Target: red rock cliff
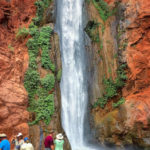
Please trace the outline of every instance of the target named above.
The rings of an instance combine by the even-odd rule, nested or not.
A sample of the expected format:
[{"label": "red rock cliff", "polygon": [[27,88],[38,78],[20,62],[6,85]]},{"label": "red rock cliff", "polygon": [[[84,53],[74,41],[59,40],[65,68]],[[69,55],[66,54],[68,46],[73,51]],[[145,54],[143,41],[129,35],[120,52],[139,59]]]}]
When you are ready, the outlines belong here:
[{"label": "red rock cliff", "polygon": [[[124,93],[123,93],[126,98],[127,102],[126,100],[127,109],[129,109],[128,113],[132,114],[132,119],[129,119],[127,123],[132,124],[135,122],[143,122],[145,126],[146,125],[148,124],[148,120],[150,117],[150,64],[150,29],[150,1],[146,0],[140,1],[142,0],[134,0],[132,1],[126,2],[127,8],[125,12],[125,16],[128,22],[128,25],[126,25],[127,29],[128,46],[126,51],[127,51],[126,57],[129,68],[128,80],[126,88],[124,89]],[[127,108],[130,106],[129,105],[134,107],[131,108]]]},{"label": "red rock cliff", "polygon": [[[101,28],[99,29],[100,37],[103,41],[103,49],[101,53],[103,58],[100,62],[97,52],[98,48],[97,49],[94,43],[93,48],[93,52],[89,53],[94,53],[93,56],[92,64],[95,64],[94,76],[93,84],[93,94],[92,92],[93,101],[97,98],[101,96],[101,92],[103,91],[103,86],[101,78],[103,78],[104,74],[108,76],[111,75],[114,79],[116,67],[115,63],[113,63],[114,59],[112,56],[117,52],[121,62],[126,62],[128,67],[127,73],[128,79],[125,86],[122,90],[122,95],[126,100],[124,104],[120,107],[115,109],[111,107],[112,101],[111,99],[104,109],[99,108],[93,109],[92,113],[94,118],[96,130],[100,132],[98,133],[97,138],[101,141],[118,144],[118,145],[123,144],[123,145],[130,144],[136,144],[140,146],[146,147],[150,147],[149,141],[150,139],[149,129],[150,125],[150,61],[150,6],[150,0],[124,0],[120,2],[119,6],[122,10],[116,16],[112,16],[107,19],[104,23],[100,17],[99,18],[98,12],[94,7],[92,3],[88,4],[89,16],[90,20],[96,20],[103,23],[105,27],[105,30],[103,34],[101,34]],[[119,35],[119,41],[118,48],[112,47],[116,44],[114,39]],[[115,1],[113,0],[104,0],[112,7]],[[122,49],[121,45],[128,45]],[[113,26],[116,23],[117,24],[115,29]],[[109,47],[108,44],[112,44],[113,46]],[[111,67],[111,72],[107,71]],[[111,62],[113,65],[111,66]]]},{"label": "red rock cliff", "polygon": [[0,121],[1,119],[0,128],[0,132],[3,132],[7,134],[9,139],[11,138],[19,132],[21,132],[25,135],[28,135],[28,130],[29,128],[27,123],[29,115],[26,109],[28,104],[27,97],[27,93],[24,87],[23,81],[25,72],[28,66],[28,55],[26,45],[26,38],[24,41],[20,41],[16,40],[16,33],[19,27],[27,27],[31,20],[35,14],[34,0],[12,0],[9,2],[2,0],[0,2]]}]

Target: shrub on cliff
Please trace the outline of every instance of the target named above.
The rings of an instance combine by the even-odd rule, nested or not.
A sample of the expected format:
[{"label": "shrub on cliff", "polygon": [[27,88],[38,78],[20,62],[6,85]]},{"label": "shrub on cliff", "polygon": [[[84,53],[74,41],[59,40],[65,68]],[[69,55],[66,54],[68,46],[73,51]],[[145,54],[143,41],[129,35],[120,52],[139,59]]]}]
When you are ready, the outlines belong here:
[{"label": "shrub on cliff", "polygon": [[38,39],[39,35],[39,30],[37,26],[32,22],[31,23],[29,26],[29,34],[36,39]]},{"label": "shrub on cliff", "polygon": [[84,30],[85,30],[85,31],[91,39],[93,42],[99,42],[100,41],[99,36],[99,30],[98,32],[99,23],[93,20],[94,21],[89,21]]},{"label": "shrub on cliff", "polygon": [[[54,112],[54,95],[49,93],[53,93],[52,88],[53,90],[55,82],[55,78],[52,73],[50,74],[48,73],[50,70],[54,72],[55,70],[55,66],[50,59],[50,52],[51,46],[50,41],[52,29],[48,26],[44,26],[40,28],[39,27],[41,24],[43,16],[44,10],[48,7],[51,0],[37,0],[35,3],[37,9],[36,18],[34,18],[32,23],[29,26],[29,34],[33,37],[28,40],[27,44],[29,55],[29,68],[26,73],[25,75],[24,84],[25,87],[28,92],[29,104],[28,110],[35,113],[35,119],[30,123],[29,124],[31,125],[36,124],[41,120],[42,120],[48,125],[50,121],[51,117]],[[39,70],[42,66],[42,70],[47,68],[47,74],[44,78],[40,78],[41,73]]]},{"label": "shrub on cliff", "polygon": [[27,43],[27,45],[29,53],[31,53],[35,55],[35,57],[37,57],[39,52],[39,47],[37,39],[31,38],[30,38]]},{"label": "shrub on cliff", "polygon": [[[103,21],[106,21],[108,18],[109,17],[115,14],[116,10],[116,6],[114,9],[111,9],[107,3],[103,0],[92,0],[94,5],[98,11],[100,16]],[[115,6],[119,5],[117,4],[119,3],[115,3]]]},{"label": "shrub on cliff", "polygon": [[41,64],[42,62],[42,67],[46,69],[51,69],[54,73],[55,69],[55,66],[50,59],[49,52],[49,50],[46,50],[42,51],[42,57]]},{"label": "shrub on cliff", "polygon": [[32,125],[37,123],[41,120],[42,120],[48,125],[51,119],[52,114],[53,116],[54,110],[54,95],[52,94],[48,95],[47,97],[43,98],[39,98],[36,103],[35,106],[36,106],[34,111],[36,114],[36,119],[32,122],[28,124]]},{"label": "shrub on cliff", "polygon": [[116,103],[114,103],[111,105],[115,108],[119,106],[125,102],[125,100],[126,99],[122,98]]},{"label": "shrub on cliff", "polygon": [[44,10],[47,8],[52,0],[37,0],[35,3],[35,5],[37,9],[36,13],[36,17],[32,19],[35,25],[39,26],[42,21],[43,17]]},{"label": "shrub on cliff", "polygon": [[125,64],[124,64],[120,65],[120,66],[117,70],[117,77],[115,81],[115,84],[117,89],[122,88],[125,84],[126,79],[127,80],[126,72],[124,71],[127,67],[127,65]]},{"label": "shrub on cliff", "polygon": [[17,40],[21,40],[25,39],[28,35],[29,34],[29,30],[24,27],[23,28],[19,28],[16,34],[16,36]]},{"label": "shrub on cliff", "polygon": [[52,32],[52,28],[51,30],[50,26],[44,26],[46,27],[42,27],[40,33],[40,35],[38,41],[40,48],[41,46],[42,52],[42,56],[41,61],[42,67],[46,69],[51,69],[54,73],[55,69],[55,66],[50,59],[50,47],[51,49],[50,41],[50,37]]},{"label": "shrub on cliff", "polygon": [[53,74],[47,74],[45,78],[41,79],[41,83],[42,87],[49,91],[53,88],[54,88],[55,80],[55,78]]},{"label": "shrub on cliff", "polygon": [[32,91],[37,90],[37,89],[40,84],[40,77],[38,72],[31,69],[28,69],[26,73],[25,72],[24,85],[25,87],[28,92]]},{"label": "shrub on cliff", "polygon": [[[109,100],[114,97],[118,95],[118,91],[125,85],[125,80],[126,82],[127,78],[125,70],[127,67],[127,65],[126,64],[122,64],[118,67],[117,72],[117,78],[114,80],[113,81],[111,77],[107,79],[105,77],[103,80],[104,86],[105,88],[104,93],[102,97],[98,98],[97,102],[94,103],[93,107],[101,106],[99,107],[104,108],[108,101]],[[118,106],[123,103],[123,99],[121,99],[116,103],[115,102],[113,106],[115,107],[119,107]]]},{"label": "shrub on cliff", "polygon": [[30,69],[36,70],[37,68],[37,61],[35,55],[33,53],[29,53],[29,68],[32,68]]}]

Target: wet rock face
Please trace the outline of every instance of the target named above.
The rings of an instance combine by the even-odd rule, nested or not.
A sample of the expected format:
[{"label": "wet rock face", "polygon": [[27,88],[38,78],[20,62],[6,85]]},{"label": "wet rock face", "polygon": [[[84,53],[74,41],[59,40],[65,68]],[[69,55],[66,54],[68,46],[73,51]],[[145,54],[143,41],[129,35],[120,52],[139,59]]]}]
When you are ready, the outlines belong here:
[{"label": "wet rock face", "polygon": [[46,9],[44,19],[46,24],[49,23],[54,23],[55,21],[56,16],[55,18],[54,8],[55,6],[53,5],[55,4],[51,5]]},{"label": "wet rock face", "polygon": [[[119,145],[134,144],[144,147],[150,147],[150,143],[148,142],[150,139],[149,119],[150,117],[150,80],[149,66],[150,48],[150,30],[149,32],[150,24],[150,1],[146,0],[141,1],[141,0],[124,0],[120,2],[120,6],[122,10],[122,16],[116,16],[116,22],[118,22],[119,30],[112,30],[111,26],[107,26],[109,21],[111,25],[113,21],[113,17],[108,18],[108,19],[105,23],[105,30],[111,30],[111,33],[116,32],[116,36],[119,32],[121,33],[119,41],[117,53],[118,53],[120,63],[121,62],[127,62],[128,68],[127,72],[128,78],[125,86],[122,90],[122,95],[126,100],[125,104],[118,108],[114,109],[111,106],[112,102],[110,101],[107,106],[103,109],[99,108],[92,110],[92,113],[97,131],[97,138],[102,142],[111,143]],[[105,72],[106,75],[110,73],[107,70],[103,71],[102,67],[97,67],[99,66],[93,58],[91,61],[95,66],[95,70],[93,71],[94,77],[92,88],[93,91],[99,90],[99,92],[93,92],[91,95],[92,103],[96,98],[100,97],[100,94],[103,88],[101,82],[98,81],[102,78],[102,73],[98,75],[98,72]],[[110,57],[105,51],[105,45],[104,47],[102,53],[106,54],[104,59],[102,63],[109,64]],[[92,11],[89,11],[89,16],[95,16],[96,20],[100,20],[96,12]],[[104,31],[103,39],[103,45],[106,44],[105,39],[107,39],[112,36],[110,36],[107,31],[107,36],[104,37],[105,33]],[[111,0],[105,0],[111,7],[115,1]],[[115,67],[112,67],[111,77],[114,77]],[[95,51],[89,52],[92,53],[91,58],[97,55]],[[109,54],[113,53],[116,49],[114,47]],[[126,47],[119,47],[119,43],[121,46],[125,43]],[[90,10],[93,10],[92,6],[89,6]],[[108,67],[104,64],[104,68]],[[93,45],[93,49],[95,48]],[[115,43],[112,44],[115,45]]]},{"label": "wet rock face", "polygon": [[26,109],[28,104],[27,96],[27,92],[24,88],[23,79],[24,81],[24,74],[28,66],[28,55],[27,51],[26,44],[27,39],[21,42],[16,40],[16,32],[18,28],[22,26],[27,27],[35,13],[34,0],[13,0],[9,1],[1,0],[0,3],[0,118],[1,122],[0,127],[0,132],[4,132],[7,134],[9,139],[10,139],[19,132],[22,132],[24,136],[28,136],[29,128],[27,123],[28,121],[29,115]]}]

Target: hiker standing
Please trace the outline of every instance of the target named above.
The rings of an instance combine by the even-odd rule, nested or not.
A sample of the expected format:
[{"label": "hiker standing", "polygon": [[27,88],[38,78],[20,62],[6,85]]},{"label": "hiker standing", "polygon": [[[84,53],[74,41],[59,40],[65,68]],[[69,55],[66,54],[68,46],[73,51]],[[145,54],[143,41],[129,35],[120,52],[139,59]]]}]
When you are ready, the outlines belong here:
[{"label": "hiker standing", "polygon": [[21,145],[24,143],[23,137],[22,133],[18,133],[18,136],[17,134],[16,139],[14,139],[13,138],[12,143],[15,144],[14,150],[20,150]]},{"label": "hiker standing", "polygon": [[7,135],[3,133],[4,134],[0,134],[0,150],[10,150],[10,144],[8,140],[7,139]]},{"label": "hiker standing", "polygon": [[24,140],[24,144],[22,144],[20,150],[34,150],[33,145],[29,142],[29,138],[27,137],[25,137]]},{"label": "hiker standing", "polygon": [[62,133],[60,133],[56,135],[56,140],[54,142],[55,146],[55,150],[63,150],[63,146],[64,142]]},{"label": "hiker standing", "polygon": [[51,131],[49,135],[45,138],[44,142],[45,148],[45,150],[54,150],[54,146],[53,137],[53,131]]}]

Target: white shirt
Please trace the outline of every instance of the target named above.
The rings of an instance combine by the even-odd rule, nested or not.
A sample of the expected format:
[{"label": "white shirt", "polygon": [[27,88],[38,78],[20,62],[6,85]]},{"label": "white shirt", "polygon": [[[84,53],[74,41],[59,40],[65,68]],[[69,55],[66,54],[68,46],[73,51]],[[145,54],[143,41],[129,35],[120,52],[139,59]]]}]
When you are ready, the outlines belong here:
[{"label": "white shirt", "polygon": [[14,150],[19,150],[15,147],[17,146],[21,145],[20,146],[24,143],[24,140],[22,139],[18,141],[16,138],[14,142],[15,145]]},{"label": "white shirt", "polygon": [[20,150],[34,150],[33,145],[30,143],[25,143],[21,146]]}]

